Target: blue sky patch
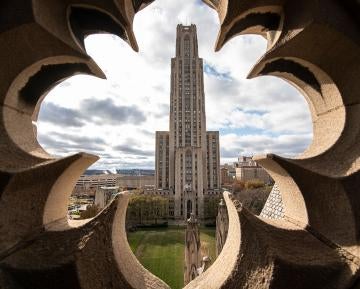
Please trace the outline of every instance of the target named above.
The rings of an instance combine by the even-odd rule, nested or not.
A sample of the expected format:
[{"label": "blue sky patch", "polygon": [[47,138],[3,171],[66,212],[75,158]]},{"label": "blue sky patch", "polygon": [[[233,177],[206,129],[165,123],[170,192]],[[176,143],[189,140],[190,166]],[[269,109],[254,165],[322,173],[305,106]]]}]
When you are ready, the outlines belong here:
[{"label": "blue sky patch", "polygon": [[245,127],[235,128],[228,127],[224,127],[219,129],[221,135],[231,134],[242,135],[263,135],[273,137],[277,137],[281,135],[280,133],[276,133],[272,131],[254,127],[246,126]]},{"label": "blue sky patch", "polygon": [[230,72],[223,73],[218,71],[215,66],[213,66],[207,63],[205,63],[204,66],[204,73],[208,75],[215,76],[215,77],[220,78],[226,80],[232,80],[232,78],[230,74]]}]

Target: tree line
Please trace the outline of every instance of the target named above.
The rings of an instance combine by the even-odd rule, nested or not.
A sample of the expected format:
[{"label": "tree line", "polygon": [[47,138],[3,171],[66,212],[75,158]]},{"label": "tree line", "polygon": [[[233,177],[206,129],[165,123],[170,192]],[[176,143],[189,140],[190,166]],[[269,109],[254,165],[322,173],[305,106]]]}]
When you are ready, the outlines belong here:
[{"label": "tree line", "polygon": [[127,210],[127,215],[126,220],[128,225],[145,225],[158,224],[166,222],[169,216],[169,212],[168,208],[169,206],[169,202],[167,198],[161,196],[151,195],[136,194],[132,194],[129,200],[129,204]]}]

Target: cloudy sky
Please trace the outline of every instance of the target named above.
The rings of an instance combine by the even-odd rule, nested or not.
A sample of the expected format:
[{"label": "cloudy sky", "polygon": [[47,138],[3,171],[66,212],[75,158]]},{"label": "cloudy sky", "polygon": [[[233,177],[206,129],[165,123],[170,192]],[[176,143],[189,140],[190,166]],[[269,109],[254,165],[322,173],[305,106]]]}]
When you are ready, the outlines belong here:
[{"label": "cloudy sky", "polygon": [[169,123],[170,59],[175,55],[175,33],[177,23],[188,24],[193,23],[197,25],[200,57],[204,59],[207,130],[220,130],[221,163],[232,162],[239,155],[251,155],[271,152],[287,156],[293,156],[305,150],[312,138],[311,120],[305,99],[297,90],[282,80],[272,77],[262,77],[250,80],[245,79],[247,74],[266,49],[266,41],[258,36],[244,36],[233,39],[219,52],[215,53],[213,48],[218,30],[218,19],[216,13],[198,0],[158,0],[136,15],[134,29],[140,49],[140,53],[135,53],[124,41],[113,35],[93,35],[86,38],[86,49],[106,74],[107,81],[87,76],[75,76],[61,83],[49,93],[42,105],[38,121],[38,141],[49,153],[59,156],[68,155],[83,151],[98,155],[102,158],[91,168],[154,168],[155,130],[168,130]]}]

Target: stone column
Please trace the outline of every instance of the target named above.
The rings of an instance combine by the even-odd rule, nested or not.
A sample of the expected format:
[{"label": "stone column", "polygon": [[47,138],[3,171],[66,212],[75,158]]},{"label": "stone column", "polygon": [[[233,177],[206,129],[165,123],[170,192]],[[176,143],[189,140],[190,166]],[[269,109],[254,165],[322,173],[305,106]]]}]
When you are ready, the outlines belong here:
[{"label": "stone column", "polygon": [[201,248],[199,229],[197,220],[192,212],[190,217],[187,221],[187,225],[185,237],[185,252],[184,285],[187,284],[198,276],[198,269],[201,265],[201,255],[200,246]]},{"label": "stone column", "polygon": [[219,204],[218,213],[216,221],[216,255],[218,256],[220,253],[225,243],[227,237],[229,224],[228,217],[227,209],[223,199],[222,198]]}]

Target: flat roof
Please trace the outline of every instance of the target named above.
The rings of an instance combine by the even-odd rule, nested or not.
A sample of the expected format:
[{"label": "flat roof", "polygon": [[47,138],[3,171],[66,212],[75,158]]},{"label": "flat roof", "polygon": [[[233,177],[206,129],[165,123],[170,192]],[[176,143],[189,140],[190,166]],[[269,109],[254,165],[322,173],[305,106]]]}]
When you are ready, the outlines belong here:
[{"label": "flat roof", "polygon": [[112,187],[108,186],[102,186],[99,188],[104,189],[112,190],[115,189],[119,189],[119,186],[110,186]]}]

